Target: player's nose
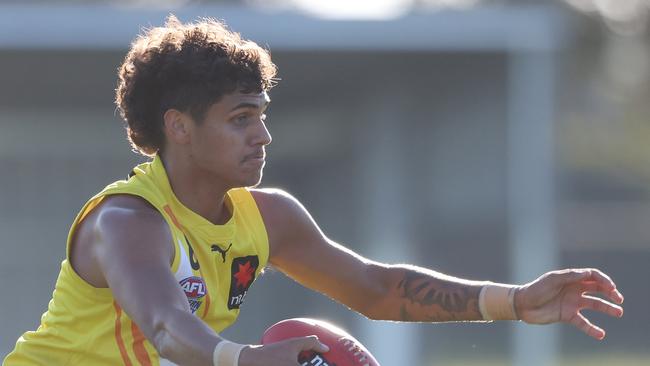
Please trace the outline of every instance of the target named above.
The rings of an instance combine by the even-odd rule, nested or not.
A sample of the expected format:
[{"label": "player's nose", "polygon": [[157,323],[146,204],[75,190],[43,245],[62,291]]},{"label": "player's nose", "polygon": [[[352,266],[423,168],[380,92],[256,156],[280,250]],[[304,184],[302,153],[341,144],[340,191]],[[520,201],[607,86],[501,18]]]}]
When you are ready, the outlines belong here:
[{"label": "player's nose", "polygon": [[267,145],[271,143],[272,141],[272,137],[265,124],[263,121],[260,121],[257,126],[258,126],[255,131],[254,144],[255,145]]}]

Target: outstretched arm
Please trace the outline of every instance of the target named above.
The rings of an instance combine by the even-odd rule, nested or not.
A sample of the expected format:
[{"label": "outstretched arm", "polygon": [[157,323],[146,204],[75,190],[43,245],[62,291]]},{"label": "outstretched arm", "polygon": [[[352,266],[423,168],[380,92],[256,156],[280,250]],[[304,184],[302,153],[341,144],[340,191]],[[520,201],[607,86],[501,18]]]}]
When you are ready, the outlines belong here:
[{"label": "outstretched arm", "polygon": [[[571,269],[549,272],[529,283],[521,286],[499,285],[505,287],[511,287],[514,295],[510,305],[504,297],[502,304],[508,307],[504,312],[505,316],[494,320],[521,320],[530,324],[546,324],[561,322],[572,324],[589,336],[601,340],[605,337],[605,330],[591,323],[580,311],[584,310],[593,310],[619,318],[624,314],[621,305],[624,299],[613,281],[601,271],[591,268],[582,269]],[[402,275],[403,279],[393,286],[393,293],[388,295],[381,307],[389,309],[398,306],[400,311],[399,321],[420,321],[485,320],[485,309],[479,310],[479,300],[482,287],[491,283],[468,281],[413,267],[404,267]]]},{"label": "outstretched arm", "polygon": [[[270,263],[295,280],[307,287],[325,294],[371,319],[420,322],[481,321],[485,319],[479,308],[479,296],[487,282],[465,280],[416,266],[383,264],[365,258],[326,237],[302,205],[287,193],[277,190],[255,190],[253,194],[266,224],[271,250]],[[622,315],[622,308],[608,301],[589,295],[589,293],[600,293],[612,301],[620,304],[622,299],[613,282],[598,270],[583,269],[551,272],[524,286],[513,286],[515,315],[503,319],[520,319],[530,323],[541,324],[560,321],[572,323],[591,336],[601,339],[605,332],[586,323],[579,311],[583,309],[592,309],[616,316]]]},{"label": "outstretched arm", "polygon": [[482,320],[478,307],[478,296],[482,282],[469,281],[449,276],[423,268],[406,265],[388,265],[367,259],[326,237],[302,205],[287,193],[277,190],[254,190],[253,194],[264,219],[270,243],[270,263],[285,274],[307,287],[325,294],[372,319],[404,321],[437,321]]},{"label": "outstretched arm", "polygon": [[471,281],[449,276],[441,273],[419,267],[403,265],[386,266],[384,272],[387,282],[386,295],[373,306],[376,313],[370,316],[375,319],[417,322],[479,321],[484,319],[479,310],[479,293],[483,285],[483,282]]}]

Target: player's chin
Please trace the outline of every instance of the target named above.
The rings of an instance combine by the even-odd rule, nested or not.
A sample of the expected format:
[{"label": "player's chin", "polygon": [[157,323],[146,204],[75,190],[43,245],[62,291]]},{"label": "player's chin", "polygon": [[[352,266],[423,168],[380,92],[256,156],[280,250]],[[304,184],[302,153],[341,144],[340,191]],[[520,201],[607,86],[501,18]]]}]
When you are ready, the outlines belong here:
[{"label": "player's chin", "polygon": [[261,168],[259,171],[254,172],[250,172],[242,179],[241,186],[244,187],[250,187],[255,188],[261,183],[263,175],[262,170]]}]

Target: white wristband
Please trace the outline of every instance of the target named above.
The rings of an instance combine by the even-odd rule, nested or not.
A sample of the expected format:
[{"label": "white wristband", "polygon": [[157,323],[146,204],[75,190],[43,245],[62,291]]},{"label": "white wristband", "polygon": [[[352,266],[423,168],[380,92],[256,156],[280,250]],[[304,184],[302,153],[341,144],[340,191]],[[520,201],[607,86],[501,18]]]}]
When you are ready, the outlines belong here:
[{"label": "white wristband", "polygon": [[514,297],[518,286],[501,284],[489,282],[481,288],[479,296],[479,308],[484,320],[490,321],[495,320],[518,320],[514,302]]},{"label": "white wristband", "polygon": [[225,340],[221,340],[215,347],[213,354],[213,366],[238,366],[239,362],[239,357],[242,349],[247,346]]}]

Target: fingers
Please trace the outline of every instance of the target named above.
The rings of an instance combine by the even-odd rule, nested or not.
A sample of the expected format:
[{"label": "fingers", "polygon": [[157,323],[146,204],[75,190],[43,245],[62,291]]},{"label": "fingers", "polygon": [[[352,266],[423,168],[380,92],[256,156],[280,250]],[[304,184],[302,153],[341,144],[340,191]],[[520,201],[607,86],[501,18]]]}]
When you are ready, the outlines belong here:
[{"label": "fingers", "polygon": [[551,272],[553,280],[555,284],[564,286],[573,284],[584,281],[595,282],[597,286],[596,291],[602,293],[618,304],[622,304],[624,300],[623,295],[616,289],[616,285],[608,276],[598,269],[588,268],[584,268],[582,269],[570,269]]},{"label": "fingers", "polygon": [[610,293],[611,289],[610,287],[598,282],[588,279],[580,283],[583,292],[598,293],[604,294],[606,295]]},{"label": "fingers", "polygon": [[[598,311],[611,316],[620,317],[623,315],[623,308],[615,304],[610,303],[603,299],[587,295],[583,295],[580,301],[579,308]],[[578,311],[576,312],[569,322],[574,325],[586,334],[596,339],[601,340],[605,337],[605,331],[601,328],[594,325]]]},{"label": "fingers", "polygon": [[619,304],[623,303],[623,298],[616,288],[613,292],[610,287],[601,283],[594,281],[589,280],[581,283],[581,291],[588,293],[596,293],[601,294],[605,296],[612,301]]},{"label": "fingers", "polygon": [[[264,344],[263,346],[256,348],[249,348],[242,352],[240,356],[240,364],[271,365],[292,365],[299,366],[300,354],[305,351],[313,351],[317,353],[325,353],[329,351],[329,347],[318,340],[317,336],[308,336],[304,337],[297,337],[271,343]],[[307,352],[308,355],[313,352]],[[241,361],[245,358],[245,362]]]},{"label": "fingers", "polygon": [[623,314],[623,308],[617,305],[608,302],[600,298],[591,296],[583,295],[580,304],[580,309],[585,309],[598,311],[614,317],[621,317]]},{"label": "fingers", "polygon": [[604,339],[606,333],[603,329],[598,327],[594,325],[587,319],[583,315],[578,312],[576,312],[569,322],[574,325],[579,329],[589,336],[598,340]]},{"label": "fingers", "polygon": [[295,338],[295,340],[298,344],[299,348],[299,351],[308,351],[310,350],[321,353],[329,352],[329,347],[323,343],[319,341],[318,337],[314,335],[310,336],[298,338]]},{"label": "fingers", "polygon": [[601,287],[601,292],[602,292],[614,301],[619,304],[623,303],[624,299],[623,295],[618,291],[614,282],[604,273],[597,269],[586,269],[590,273],[589,278],[597,282]]}]

